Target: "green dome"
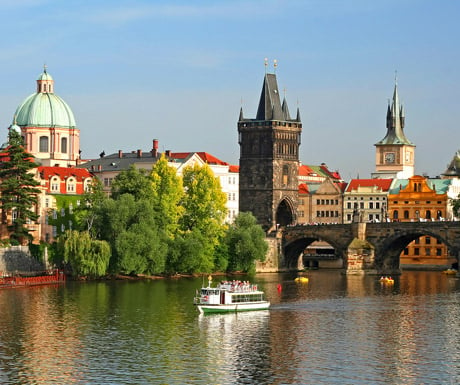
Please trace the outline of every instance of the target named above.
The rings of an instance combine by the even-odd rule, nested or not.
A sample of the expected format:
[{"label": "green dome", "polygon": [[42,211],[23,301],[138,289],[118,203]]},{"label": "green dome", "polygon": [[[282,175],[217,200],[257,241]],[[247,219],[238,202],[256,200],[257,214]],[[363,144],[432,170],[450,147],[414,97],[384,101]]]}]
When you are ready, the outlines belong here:
[{"label": "green dome", "polygon": [[[15,113],[16,117],[16,124],[22,127],[26,126],[43,127],[52,127],[75,128],[76,126],[74,115],[70,108],[65,101],[58,96],[52,93],[35,93],[26,98],[22,104],[17,109]],[[45,75],[49,76],[48,74],[44,73]]]},{"label": "green dome", "polygon": [[53,80],[52,76],[46,72],[46,68],[43,73],[41,73],[39,77],[36,79],[40,81],[42,80],[46,80],[48,81]]}]

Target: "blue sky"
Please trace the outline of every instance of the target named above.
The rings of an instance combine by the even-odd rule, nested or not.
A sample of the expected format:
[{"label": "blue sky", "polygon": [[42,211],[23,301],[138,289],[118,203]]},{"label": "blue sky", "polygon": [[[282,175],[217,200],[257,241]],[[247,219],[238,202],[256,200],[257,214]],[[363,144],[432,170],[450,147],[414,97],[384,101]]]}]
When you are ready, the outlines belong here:
[{"label": "blue sky", "polygon": [[399,94],[406,111],[406,135],[416,146],[416,172],[434,176],[442,172],[460,146],[460,45],[460,2],[443,0],[355,0],[153,1],[97,1],[0,0],[1,61],[4,75],[0,95],[0,124],[4,129],[3,142],[17,106],[36,89],[35,80],[46,64],[55,81],[55,93],[64,99],[73,110],[81,136],[82,157],[95,158],[103,149],[107,153],[140,149],[150,150],[153,139],[158,139],[162,151],[206,151],[229,163],[238,164],[237,122],[241,105],[245,116],[254,119],[265,72],[264,57],[269,58],[269,72],[274,59],[278,60],[277,75],[279,88],[285,91],[292,116],[299,106],[303,127],[300,160],[305,164],[326,163],[330,169],[340,171],[344,179],[369,177],[375,166],[375,143],[384,137],[387,100],[392,96],[396,69]]}]

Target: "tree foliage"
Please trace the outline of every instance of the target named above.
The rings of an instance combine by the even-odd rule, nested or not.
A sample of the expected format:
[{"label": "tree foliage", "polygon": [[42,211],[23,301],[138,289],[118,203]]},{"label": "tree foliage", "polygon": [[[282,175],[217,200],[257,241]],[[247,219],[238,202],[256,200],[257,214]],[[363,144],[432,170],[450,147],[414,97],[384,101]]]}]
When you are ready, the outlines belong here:
[{"label": "tree foliage", "polygon": [[141,199],[147,199],[151,197],[153,192],[152,189],[151,179],[146,170],[137,168],[132,164],[129,169],[121,172],[114,178],[111,187],[111,195],[113,199],[117,199],[124,194],[132,194],[136,200]]},{"label": "tree foliage", "polygon": [[167,159],[162,155],[153,167],[151,175],[152,185],[152,193],[151,197],[155,210],[155,221],[158,227],[163,231],[165,236],[169,239],[173,239],[177,231],[179,219],[183,213],[183,207],[179,204],[184,194],[182,179],[177,174],[176,169],[168,165]]},{"label": "tree foliage", "polygon": [[257,224],[256,218],[250,213],[246,213],[242,212],[235,218],[235,222],[229,228],[227,234],[227,241],[229,257],[229,262],[228,269],[232,271],[242,271],[251,273],[255,272],[255,261],[264,261],[268,249],[268,245],[265,240],[265,234],[261,226]]},{"label": "tree foliage", "polygon": [[460,193],[457,197],[457,199],[451,199],[450,201],[450,205],[451,203],[453,213],[455,217],[459,217],[460,211]]},{"label": "tree foliage", "polygon": [[[195,252],[193,257],[194,261],[189,263],[194,271],[199,272],[210,272],[214,270],[214,252],[221,238],[225,231],[224,219],[226,214],[226,196],[222,191],[219,181],[214,175],[208,165],[200,166],[196,165],[185,168],[183,174],[184,195],[181,203],[184,208],[184,212],[179,222],[180,229],[183,234],[182,240],[190,243],[198,248]],[[184,258],[189,258],[188,254],[183,254]]]},{"label": "tree foliage", "polygon": [[63,236],[61,236],[59,242],[61,243],[65,262],[69,263],[72,269],[73,274],[77,276],[88,276],[92,278],[102,277],[106,274],[111,252],[108,242],[92,239],[88,231],[80,232],[73,230],[67,230]]},{"label": "tree foliage", "polygon": [[[23,243],[27,240],[31,239],[30,231],[27,224],[38,219],[38,214],[34,211],[37,204],[37,196],[41,191],[36,187],[40,185],[31,171],[39,165],[33,161],[33,156],[26,151],[23,146],[23,140],[20,134],[13,129],[9,129],[9,134],[8,149],[7,147],[8,157],[5,161],[0,163],[0,178],[1,182],[0,189],[0,201],[3,212],[8,214],[11,218],[15,218],[7,225],[10,232],[10,239]],[[5,215],[1,222],[6,223],[7,219]]]}]

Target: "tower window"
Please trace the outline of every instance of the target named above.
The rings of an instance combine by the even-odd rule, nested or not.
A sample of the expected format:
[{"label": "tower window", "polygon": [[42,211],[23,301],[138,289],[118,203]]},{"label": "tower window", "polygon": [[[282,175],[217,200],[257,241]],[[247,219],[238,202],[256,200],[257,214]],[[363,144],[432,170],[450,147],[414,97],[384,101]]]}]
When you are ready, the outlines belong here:
[{"label": "tower window", "polygon": [[61,138],[61,153],[67,153],[67,138]]},{"label": "tower window", "polygon": [[41,136],[39,139],[39,151],[42,152],[48,152],[49,150],[49,138],[46,136]]}]

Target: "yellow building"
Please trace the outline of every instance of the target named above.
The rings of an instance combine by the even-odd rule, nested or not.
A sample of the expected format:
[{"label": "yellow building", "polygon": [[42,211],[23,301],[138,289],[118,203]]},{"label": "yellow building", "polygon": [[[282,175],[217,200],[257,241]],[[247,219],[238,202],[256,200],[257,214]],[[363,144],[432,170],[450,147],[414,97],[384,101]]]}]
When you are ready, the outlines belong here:
[{"label": "yellow building", "polygon": [[[449,201],[447,193],[451,182],[447,179],[430,179],[420,175],[416,175],[408,179],[396,179],[394,180],[388,196],[388,210],[389,218],[393,221],[410,222],[419,221],[423,222],[428,221],[442,221],[449,217]],[[401,265],[450,265],[456,258],[449,258],[447,246],[443,244],[437,239],[428,235],[424,235],[412,241],[400,255]]]}]

